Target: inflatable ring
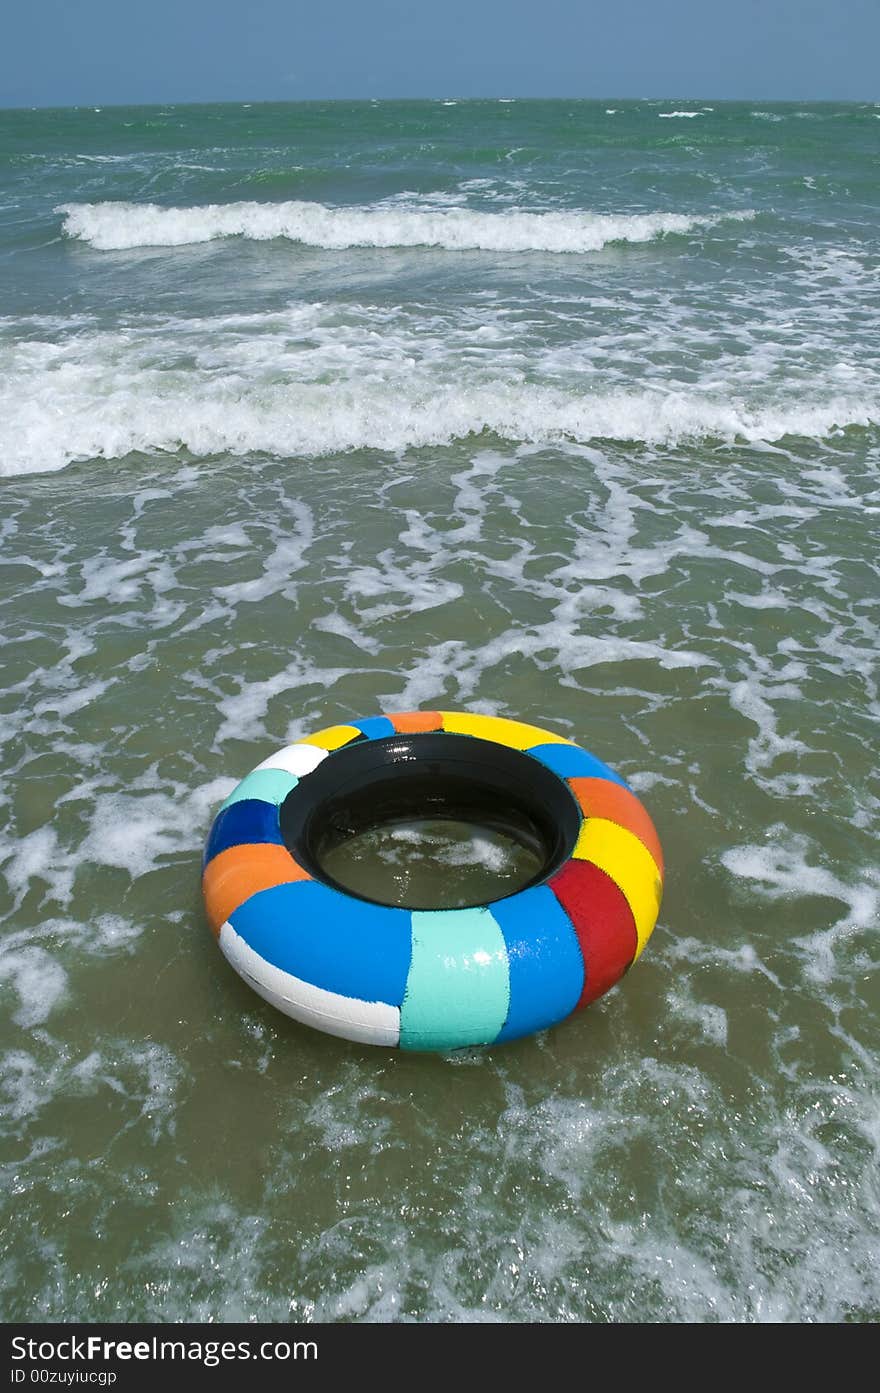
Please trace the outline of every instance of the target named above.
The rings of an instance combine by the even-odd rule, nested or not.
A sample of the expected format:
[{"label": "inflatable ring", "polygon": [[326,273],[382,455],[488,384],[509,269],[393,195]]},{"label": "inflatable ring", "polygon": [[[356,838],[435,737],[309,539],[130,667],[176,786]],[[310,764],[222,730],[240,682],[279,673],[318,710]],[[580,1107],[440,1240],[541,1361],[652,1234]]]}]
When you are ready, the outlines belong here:
[{"label": "inflatable ring", "polygon": [[[204,855],[203,889],[208,918],[230,965],[266,1000],[299,1022],[351,1040],[412,1050],[440,1051],[506,1042],[552,1026],[611,989],[642,951],[658,917],[664,865],[658,837],[648,814],[621,776],[573,742],[534,726],[492,716],[451,712],[416,712],[374,717],[324,729],[268,757],[234,789],[215,816]],[[334,883],[322,869],[321,854],[357,830],[412,813],[495,821],[539,848],[542,869],[525,888],[487,904],[452,910],[398,908],[364,899]]]}]

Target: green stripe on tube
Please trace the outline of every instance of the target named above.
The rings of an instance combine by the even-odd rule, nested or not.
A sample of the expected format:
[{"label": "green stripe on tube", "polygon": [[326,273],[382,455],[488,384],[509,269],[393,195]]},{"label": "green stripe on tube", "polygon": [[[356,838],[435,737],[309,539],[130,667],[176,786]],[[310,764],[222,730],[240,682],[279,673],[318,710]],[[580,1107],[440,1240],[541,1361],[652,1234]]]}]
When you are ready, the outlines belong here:
[{"label": "green stripe on tube", "polygon": [[279,806],[298,782],[297,778],[280,769],[255,770],[244,778],[222,804],[220,811],[239,801],[255,799]]},{"label": "green stripe on tube", "polygon": [[401,1014],[400,1048],[409,1050],[440,1051],[494,1042],[504,1025],[509,1007],[510,992],[507,948],[500,928],[487,907],[455,910],[412,912],[412,958]]}]

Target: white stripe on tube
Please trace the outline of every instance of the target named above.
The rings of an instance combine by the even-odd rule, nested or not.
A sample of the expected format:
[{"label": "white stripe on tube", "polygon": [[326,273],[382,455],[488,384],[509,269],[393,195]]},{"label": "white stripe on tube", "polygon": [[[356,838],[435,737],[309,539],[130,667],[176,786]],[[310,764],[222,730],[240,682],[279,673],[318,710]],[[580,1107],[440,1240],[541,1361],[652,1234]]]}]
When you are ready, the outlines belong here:
[{"label": "white stripe on tube", "polygon": [[292,744],[275,753],[256,766],[255,770],[280,769],[298,778],[303,777],[312,772],[327,756],[328,752],[315,746],[306,744]]},{"label": "white stripe on tube", "polygon": [[221,927],[219,946],[232,967],[269,1003],[297,1021],[327,1033],[363,1043],[396,1047],[400,1038],[400,1009],[382,1002],[369,1002],[337,994],[315,986],[270,964],[252,949],[227,920]]}]

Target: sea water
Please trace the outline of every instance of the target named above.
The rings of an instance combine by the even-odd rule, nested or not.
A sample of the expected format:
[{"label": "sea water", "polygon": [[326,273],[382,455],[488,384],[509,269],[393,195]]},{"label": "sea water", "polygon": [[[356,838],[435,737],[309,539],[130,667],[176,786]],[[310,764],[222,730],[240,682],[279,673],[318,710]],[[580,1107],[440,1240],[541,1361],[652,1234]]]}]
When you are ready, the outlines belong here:
[{"label": "sea water", "polygon": [[[877,1090],[877,539],[880,514],[880,107],[699,102],[464,101],[0,111],[0,582],[2,797],[2,1314],[6,1320],[873,1321],[880,1317],[880,1107]],[[656,821],[669,866],[660,924],[640,962],[605,999],[551,1032],[500,1048],[433,1057],[384,1052],[314,1033],[271,1010],[226,966],[202,917],[199,853],[217,805],[259,759],[320,725],[417,706],[517,716],[576,740],[625,775]],[[501,874],[497,847],[473,856]]]}]

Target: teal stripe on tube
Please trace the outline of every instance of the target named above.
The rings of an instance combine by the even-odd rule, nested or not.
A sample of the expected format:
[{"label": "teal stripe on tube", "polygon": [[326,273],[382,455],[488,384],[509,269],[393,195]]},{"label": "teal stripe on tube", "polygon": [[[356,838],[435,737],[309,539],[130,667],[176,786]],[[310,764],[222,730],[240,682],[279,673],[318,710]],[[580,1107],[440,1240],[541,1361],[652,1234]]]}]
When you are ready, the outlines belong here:
[{"label": "teal stripe on tube", "polygon": [[274,804],[279,807],[288,794],[299,782],[297,778],[282,770],[276,769],[268,770],[255,770],[244,778],[222,804],[221,811],[236,802],[254,799]]},{"label": "teal stripe on tube", "polygon": [[455,910],[412,912],[412,957],[401,1013],[400,1048],[412,1050],[440,1051],[493,1042],[504,1025],[509,1007],[510,991],[507,949],[502,931],[487,907]]}]

